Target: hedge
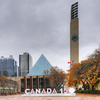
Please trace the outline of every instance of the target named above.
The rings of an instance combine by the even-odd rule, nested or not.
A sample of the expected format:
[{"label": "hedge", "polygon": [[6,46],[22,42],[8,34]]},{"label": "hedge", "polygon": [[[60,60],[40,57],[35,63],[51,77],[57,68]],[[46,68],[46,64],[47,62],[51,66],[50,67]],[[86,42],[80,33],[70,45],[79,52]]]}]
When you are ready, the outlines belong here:
[{"label": "hedge", "polygon": [[100,90],[92,90],[94,91],[90,90],[79,90],[75,92],[78,93],[85,93],[96,94],[100,94]]}]

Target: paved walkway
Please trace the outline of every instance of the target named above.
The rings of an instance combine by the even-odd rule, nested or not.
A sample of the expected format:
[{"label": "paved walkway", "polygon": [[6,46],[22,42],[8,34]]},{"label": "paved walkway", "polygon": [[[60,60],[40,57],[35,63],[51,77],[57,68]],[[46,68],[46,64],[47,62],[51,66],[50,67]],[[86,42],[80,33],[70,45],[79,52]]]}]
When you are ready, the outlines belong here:
[{"label": "paved walkway", "polygon": [[0,100],[100,100],[100,95],[92,94],[76,94],[76,96],[74,97],[24,97],[20,95],[12,95],[4,96],[0,96]]}]

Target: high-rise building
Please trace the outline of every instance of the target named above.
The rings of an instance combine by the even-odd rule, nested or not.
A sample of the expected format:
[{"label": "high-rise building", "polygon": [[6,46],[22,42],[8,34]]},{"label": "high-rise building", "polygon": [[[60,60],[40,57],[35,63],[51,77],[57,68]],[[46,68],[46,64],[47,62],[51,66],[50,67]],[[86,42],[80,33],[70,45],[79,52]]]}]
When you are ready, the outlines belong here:
[{"label": "high-rise building", "polygon": [[28,53],[23,53],[23,55],[19,55],[19,76],[27,76],[27,75],[31,69],[33,65],[32,64],[32,58],[30,54]]},{"label": "high-rise building", "polygon": [[13,77],[17,76],[17,70],[18,66],[17,68],[17,62],[14,60],[12,55],[10,55],[9,58],[5,58],[2,56],[1,55],[0,62],[0,72],[4,74],[3,75],[7,76],[8,77]]},{"label": "high-rise building", "polygon": [[70,29],[70,61],[73,61],[75,58],[75,62],[78,63],[79,61],[79,24],[78,11],[78,2],[74,3],[71,7],[71,16]]}]

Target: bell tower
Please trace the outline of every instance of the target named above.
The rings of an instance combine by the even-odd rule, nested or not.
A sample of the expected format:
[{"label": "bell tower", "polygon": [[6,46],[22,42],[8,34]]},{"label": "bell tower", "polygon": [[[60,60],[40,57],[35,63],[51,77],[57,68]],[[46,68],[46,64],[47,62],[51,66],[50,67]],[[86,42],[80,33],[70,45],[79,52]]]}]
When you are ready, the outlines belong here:
[{"label": "bell tower", "polygon": [[74,3],[71,7],[71,16],[70,29],[70,61],[73,61],[75,58],[75,63],[78,63],[79,61],[79,24],[78,11],[78,2]]}]

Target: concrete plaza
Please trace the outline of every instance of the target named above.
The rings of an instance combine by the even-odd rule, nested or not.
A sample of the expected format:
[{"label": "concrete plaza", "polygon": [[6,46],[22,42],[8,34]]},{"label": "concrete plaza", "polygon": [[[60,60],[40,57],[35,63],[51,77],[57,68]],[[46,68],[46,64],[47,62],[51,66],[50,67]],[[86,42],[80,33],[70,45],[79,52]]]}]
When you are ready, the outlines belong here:
[{"label": "concrete plaza", "polygon": [[79,94],[77,93],[75,97],[24,97],[20,95],[12,95],[4,96],[0,96],[0,100],[100,100],[100,95],[94,94]]}]

